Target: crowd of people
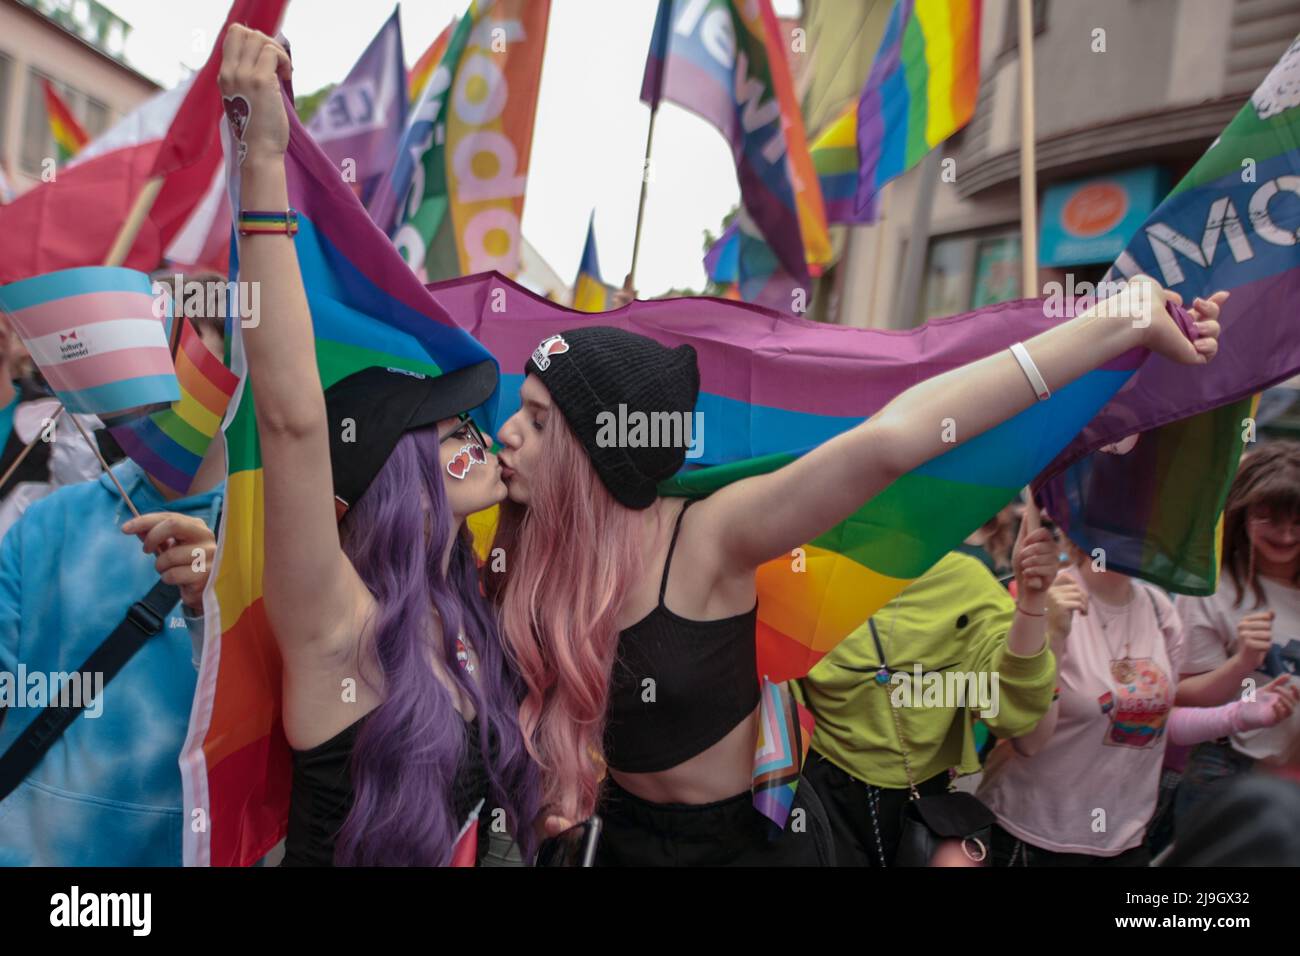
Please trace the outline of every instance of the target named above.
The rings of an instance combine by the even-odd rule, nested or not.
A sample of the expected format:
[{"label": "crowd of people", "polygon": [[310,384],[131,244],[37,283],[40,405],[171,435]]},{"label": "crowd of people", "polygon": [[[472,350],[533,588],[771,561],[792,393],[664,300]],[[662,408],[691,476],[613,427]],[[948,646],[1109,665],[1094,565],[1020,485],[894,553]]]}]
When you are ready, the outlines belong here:
[{"label": "crowd of people", "polygon": [[[694,351],[600,325],[554,330],[567,348],[532,355],[516,412],[490,437],[469,416],[499,385],[491,361],[430,379],[373,367],[322,389],[305,291],[290,236],[272,231],[240,237],[240,281],[259,283],[264,321],[241,331],[261,446],[265,505],[263,603],[283,661],[282,727],[292,751],[292,794],[282,865],[446,865],[468,816],[505,819],[504,833],[482,827],[475,852],[479,864],[531,864],[571,838],[591,839],[597,865],[897,865],[927,861],[1004,866],[1145,865],[1162,856],[1172,862],[1273,862],[1296,845],[1257,831],[1263,818],[1300,823],[1300,691],[1287,656],[1300,615],[1300,444],[1277,440],[1247,452],[1225,508],[1222,586],[1210,598],[1170,597],[1153,586],[1099,566],[1031,511],[1006,510],[855,630],[794,687],[816,725],[787,826],[777,831],[750,798],[760,707],[755,642],[757,569],[841,521],[899,477],[952,448],[931,424],[960,409],[965,436],[979,434],[1136,346],[1195,369],[1215,355],[1222,293],[1190,303],[1190,334],[1162,306],[1176,297],[1155,288],[1150,323],[1121,322],[1088,313],[1005,351],[911,387],[866,421],[769,474],[739,481],[696,501],[658,496],[657,484],[682,468],[685,448],[609,447],[594,437],[599,413],[611,408],[690,414],[701,384]],[[48,460],[47,484],[0,542],[0,670],[66,671],[82,662],[158,579],[180,588],[180,603],[118,676],[101,719],[78,719],[9,793],[0,785],[0,865],[178,865],[184,816],[179,765],[203,647],[202,597],[215,548],[224,463],[216,441],[185,497],[167,490],[128,457],[112,467],[116,483],[87,464],[67,475]],[[225,39],[222,94],[248,101],[240,200],[248,209],[287,209],[287,120],[276,77],[289,61],[274,40],[236,25]],[[496,505],[505,570],[477,563],[466,518]],[[4,384],[17,380],[0,426],[13,431],[4,456],[25,443],[17,422],[40,388],[12,357]],[[922,696],[917,677],[951,673],[988,694]],[[1224,835],[1257,828],[1226,846],[1198,837],[1209,818]],[[22,733],[12,712],[0,729],[0,753]],[[118,483],[142,513],[129,521]]]}]

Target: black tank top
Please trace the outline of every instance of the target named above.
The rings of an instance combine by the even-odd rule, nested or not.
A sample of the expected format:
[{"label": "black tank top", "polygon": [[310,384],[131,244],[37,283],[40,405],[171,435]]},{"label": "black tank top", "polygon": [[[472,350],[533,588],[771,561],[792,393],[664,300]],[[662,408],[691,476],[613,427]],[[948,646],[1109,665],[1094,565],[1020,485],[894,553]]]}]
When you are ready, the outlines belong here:
[{"label": "black tank top", "polygon": [[[292,750],[293,773],[286,847],[282,866],[333,866],[336,838],[353,804],[354,794],[350,776],[351,759],[357,736],[372,710],[322,744],[305,751]],[[466,820],[480,800],[488,796],[489,773],[480,753],[478,722],[466,722],[467,743],[465,759],[458,771],[453,786],[453,807],[457,827]],[[480,836],[478,849],[481,856],[488,842]],[[498,743],[493,734],[489,751],[495,755]]]},{"label": "black tank top", "polygon": [[678,616],[664,606],[664,598],[673,554],[684,515],[691,501],[679,512],[665,562],[657,606],[644,618],[621,632],[612,676],[604,744],[609,767],[625,773],[651,773],[670,769],[716,744],[755,710],[760,700],[755,633],[757,609],[725,619],[695,621]]}]

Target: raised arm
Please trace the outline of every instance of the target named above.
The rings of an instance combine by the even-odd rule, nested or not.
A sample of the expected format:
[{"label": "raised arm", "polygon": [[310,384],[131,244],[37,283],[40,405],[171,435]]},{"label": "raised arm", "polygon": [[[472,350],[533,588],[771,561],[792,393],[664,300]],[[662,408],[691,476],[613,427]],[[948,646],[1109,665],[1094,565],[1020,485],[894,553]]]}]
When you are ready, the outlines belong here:
[{"label": "raised arm", "polygon": [[[262,234],[239,237],[240,281],[259,285],[261,311],[242,331],[263,460],[265,541],[263,581],[266,612],[283,653],[332,651],[337,642],[356,635],[355,616],[366,590],[341,550],[333,501],[326,410],[316,362],[312,324],[294,245],[285,234]],[[284,158],[290,132],[279,80],[291,69],[286,51],[264,34],[233,24],[225,35],[219,80],[228,110],[245,117],[241,165],[241,204],[244,210],[280,211],[290,207]]]},{"label": "raised arm", "polygon": [[[1035,391],[1014,355],[1006,350],[926,380],[903,392],[867,421],[812,450],[781,470],[731,484],[702,503],[697,521],[710,521],[719,567],[747,569],[784,554],[839,523],[904,474],[1018,414],[1036,401]],[[1076,317],[1023,343],[1049,389],[1053,392],[1133,348],[1144,347],[1184,364],[1205,364],[1217,351],[1219,305],[1228,295],[1220,292],[1208,300],[1197,300],[1193,312],[1198,339],[1193,345],[1165,309],[1166,299],[1179,300],[1142,275],[1131,281],[1142,295],[1119,294]],[[957,422],[957,442],[944,441],[942,422],[947,417]],[[1140,315],[1125,306],[1134,299],[1140,301]]]}]

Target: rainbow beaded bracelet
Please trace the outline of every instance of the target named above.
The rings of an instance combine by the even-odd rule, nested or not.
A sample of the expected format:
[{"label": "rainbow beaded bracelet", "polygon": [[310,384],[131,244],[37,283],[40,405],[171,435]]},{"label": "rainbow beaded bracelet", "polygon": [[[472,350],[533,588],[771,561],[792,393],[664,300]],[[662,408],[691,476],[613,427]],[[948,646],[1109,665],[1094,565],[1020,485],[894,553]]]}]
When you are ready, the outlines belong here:
[{"label": "rainbow beaded bracelet", "polygon": [[239,235],[276,234],[295,235],[298,230],[298,213],[290,208],[283,212],[252,210],[241,210],[237,225]]}]

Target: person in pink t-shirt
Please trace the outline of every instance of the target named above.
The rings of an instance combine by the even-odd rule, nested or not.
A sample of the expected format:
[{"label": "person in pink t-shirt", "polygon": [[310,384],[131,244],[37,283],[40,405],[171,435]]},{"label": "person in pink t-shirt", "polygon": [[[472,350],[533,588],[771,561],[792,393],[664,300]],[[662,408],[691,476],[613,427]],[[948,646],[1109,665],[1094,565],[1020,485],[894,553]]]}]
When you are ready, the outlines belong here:
[{"label": "person in pink t-shirt", "polygon": [[1276,682],[1261,690],[1256,699],[1210,708],[1174,707],[1182,659],[1182,624],[1168,596],[1149,584],[1103,568],[1102,563],[1068,545],[1072,563],[1060,572],[1048,595],[1048,631],[1058,663],[1058,697],[1035,729],[1027,735],[1000,742],[989,757],[978,795],[999,818],[993,834],[993,865],[1146,865],[1151,859],[1143,837],[1155,808],[1166,742],[1186,744],[1275,723],[1290,715],[1297,692]]},{"label": "person in pink t-shirt", "polygon": [[[1295,674],[1300,664],[1300,442],[1283,440],[1266,442],[1247,452],[1229,491],[1223,518],[1222,570],[1216,594],[1203,597],[1180,596],[1176,606],[1186,625],[1186,650],[1181,668],[1180,698],[1183,703],[1208,706],[1225,702],[1282,675]],[[1271,728],[1204,743],[1193,752],[1175,801],[1176,826],[1225,779],[1254,768],[1274,770],[1300,766],[1300,709],[1288,721]]]}]

